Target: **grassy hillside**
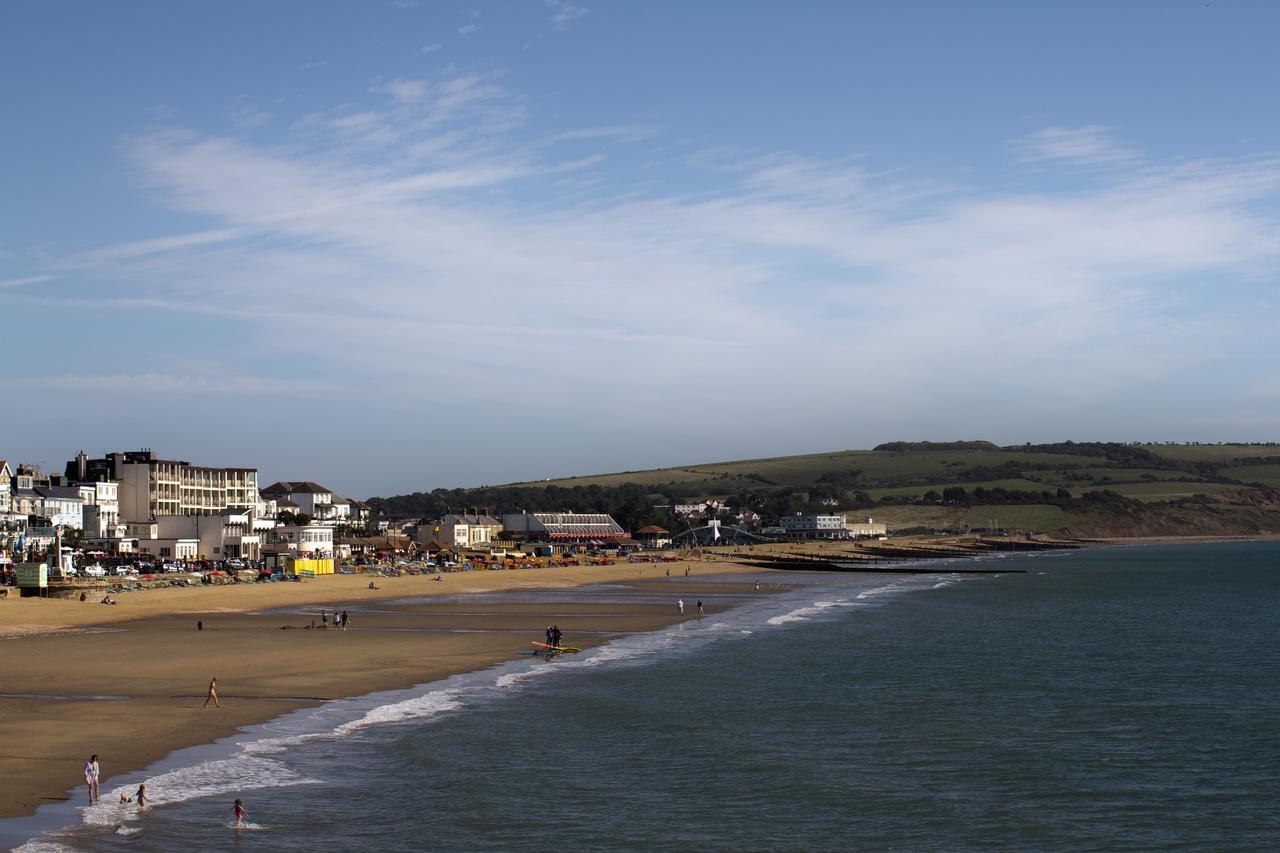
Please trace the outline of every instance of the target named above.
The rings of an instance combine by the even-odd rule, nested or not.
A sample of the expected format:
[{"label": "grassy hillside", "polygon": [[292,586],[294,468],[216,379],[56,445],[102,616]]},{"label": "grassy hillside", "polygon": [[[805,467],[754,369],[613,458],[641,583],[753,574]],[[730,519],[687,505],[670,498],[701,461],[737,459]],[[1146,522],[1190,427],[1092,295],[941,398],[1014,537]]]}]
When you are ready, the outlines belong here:
[{"label": "grassy hillside", "polygon": [[[630,530],[648,523],[685,526],[657,507],[715,499],[759,513],[768,525],[787,512],[838,511],[883,518],[892,528],[986,526],[994,518],[1001,527],[1047,531],[1062,528],[1086,532],[1105,520],[1105,529],[1184,524],[1187,518],[1212,516],[1210,527],[1223,532],[1234,524],[1254,528],[1265,526],[1280,507],[1260,506],[1256,498],[1240,497],[1246,492],[1280,485],[1280,445],[1141,445],[1070,442],[1000,447],[982,441],[938,444],[897,442],[874,449],[715,462],[471,489],[439,490],[370,501],[388,515],[433,515],[467,506],[482,506],[498,512],[540,508],[611,512]],[[1229,513],[1222,509],[1243,502],[1253,507],[1246,513]],[[1179,507],[1178,522],[1155,520],[1171,514],[1171,507]]]}]

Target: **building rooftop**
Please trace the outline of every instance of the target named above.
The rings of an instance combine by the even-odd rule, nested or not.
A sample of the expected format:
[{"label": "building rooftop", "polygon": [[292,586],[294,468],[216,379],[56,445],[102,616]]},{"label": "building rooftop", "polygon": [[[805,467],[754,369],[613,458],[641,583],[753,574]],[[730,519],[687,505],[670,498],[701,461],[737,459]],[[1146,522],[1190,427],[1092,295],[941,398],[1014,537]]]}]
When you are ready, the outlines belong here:
[{"label": "building rooftop", "polygon": [[259,490],[263,494],[296,494],[300,493],[323,494],[333,494],[332,490],[312,481],[279,481]]}]

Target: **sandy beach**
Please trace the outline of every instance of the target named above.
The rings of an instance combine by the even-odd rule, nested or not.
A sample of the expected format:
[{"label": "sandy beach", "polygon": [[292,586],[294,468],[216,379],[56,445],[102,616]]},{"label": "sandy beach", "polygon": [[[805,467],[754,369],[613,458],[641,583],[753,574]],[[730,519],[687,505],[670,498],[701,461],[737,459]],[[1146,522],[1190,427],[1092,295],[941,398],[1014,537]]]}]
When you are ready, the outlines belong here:
[{"label": "sandy beach", "polygon": [[[702,561],[685,564],[596,566],[377,578],[377,590],[368,590],[369,576],[331,576],[299,584],[252,584],[152,590],[119,595],[117,607],[88,601],[10,597],[0,601],[0,776],[0,818],[30,814],[42,804],[67,800],[69,790],[82,783],[82,764],[96,752],[105,784],[112,776],[143,768],[178,748],[210,742],[292,710],[334,699],[429,682],[512,659],[543,638],[547,624],[559,624],[572,644],[585,649],[623,633],[655,630],[678,620],[673,601],[682,596],[689,605],[683,618],[696,619],[692,601],[705,597],[713,613],[715,593],[754,591],[754,584],[699,580],[711,575],[753,571],[730,561]],[[500,595],[462,602],[433,599],[462,594],[560,588],[623,581],[670,593],[671,604],[504,601]],[[320,622],[320,609],[351,611],[351,630],[307,630]],[[202,707],[208,680],[217,675],[222,708]]]}]

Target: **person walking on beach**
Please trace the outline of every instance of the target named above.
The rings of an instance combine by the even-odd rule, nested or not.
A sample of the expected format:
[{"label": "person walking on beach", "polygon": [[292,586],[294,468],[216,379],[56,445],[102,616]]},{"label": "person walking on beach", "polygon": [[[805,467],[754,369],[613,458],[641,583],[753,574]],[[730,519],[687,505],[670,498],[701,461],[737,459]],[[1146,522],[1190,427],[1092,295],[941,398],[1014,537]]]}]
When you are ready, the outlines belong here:
[{"label": "person walking on beach", "polygon": [[233,809],[236,820],[235,828],[239,829],[242,828],[244,824],[244,820],[247,816],[247,813],[242,804],[242,800],[240,798],[235,799]]},{"label": "person walking on beach", "polygon": [[341,630],[346,631],[348,623],[348,616],[347,611],[343,610],[340,615],[340,620]]},{"label": "person walking on beach", "polygon": [[548,645],[553,646],[555,645],[554,630],[552,626],[548,626],[546,630],[546,641]]},{"label": "person walking on beach", "polygon": [[558,647],[561,645],[562,634],[558,626],[552,626],[552,645]]},{"label": "person walking on beach", "polygon": [[328,617],[327,610],[322,610],[321,614],[322,618],[322,627],[327,628],[328,624]]},{"label": "person walking on beach", "polygon": [[704,608],[703,603],[700,599],[696,603],[697,612],[700,617],[704,615]]},{"label": "person walking on beach", "polygon": [[89,788],[89,796],[91,805],[100,801],[99,790],[99,780],[100,770],[98,761],[98,757],[95,753],[86,763],[84,767],[85,780]]},{"label": "person walking on beach", "polygon": [[684,615],[684,603],[682,599],[678,599],[677,604],[678,615]]},{"label": "person walking on beach", "polygon": [[217,695],[216,684],[217,681],[216,676],[211,679],[208,689],[206,700],[202,707],[207,708],[209,701],[214,701],[216,707],[220,709],[220,703]]}]

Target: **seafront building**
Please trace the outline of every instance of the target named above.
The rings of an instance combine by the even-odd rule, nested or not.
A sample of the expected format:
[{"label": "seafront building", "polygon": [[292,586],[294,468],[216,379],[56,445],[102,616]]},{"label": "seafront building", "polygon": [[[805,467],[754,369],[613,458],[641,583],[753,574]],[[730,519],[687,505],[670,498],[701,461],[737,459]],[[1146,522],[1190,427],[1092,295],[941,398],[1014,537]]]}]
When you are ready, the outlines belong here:
[{"label": "seafront building", "polygon": [[601,513],[565,513],[527,512],[503,515],[503,536],[517,541],[546,542],[585,545],[597,545],[613,543],[629,538],[627,533],[610,515]]},{"label": "seafront building", "polygon": [[865,538],[885,535],[887,527],[882,523],[875,523],[870,517],[863,523],[850,524],[845,515],[805,515],[797,514],[780,517],[780,525],[783,535],[789,538],[808,540]]},{"label": "seafront building", "polygon": [[274,502],[276,511],[287,511],[306,515],[311,522],[340,527],[352,525],[363,526],[369,522],[369,509],[367,504],[340,496],[331,490],[313,481],[279,481],[261,489],[261,498]]},{"label": "seafront building", "polygon": [[453,548],[479,548],[492,544],[502,535],[503,523],[486,514],[448,514],[433,522],[418,525],[414,537],[415,541],[424,545],[435,543]]},{"label": "seafront building", "polygon": [[145,448],[138,451],[113,452],[100,459],[89,459],[82,451],[66,467],[66,478],[77,483],[112,481],[118,483],[118,497],[121,516],[130,521],[166,516],[215,515],[227,509],[252,511],[258,503],[257,470],[253,468],[227,468],[196,466],[185,461],[161,459],[152,450]]}]

